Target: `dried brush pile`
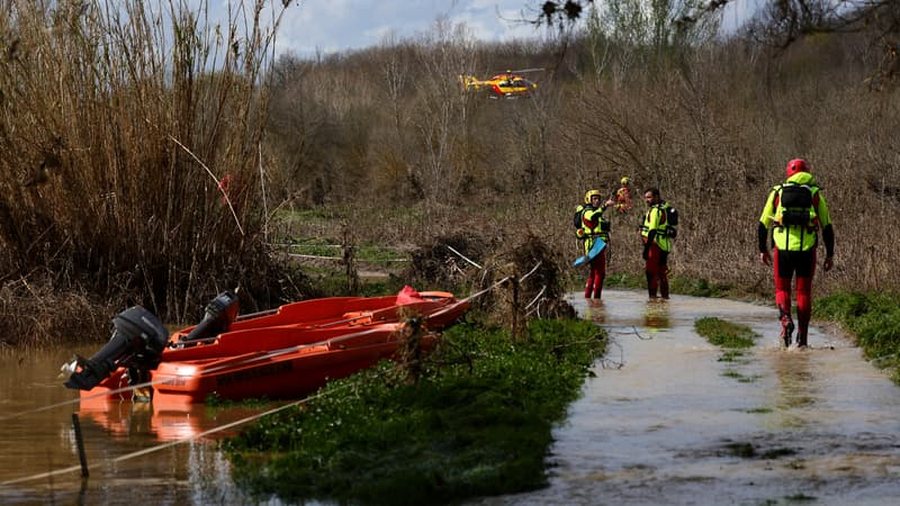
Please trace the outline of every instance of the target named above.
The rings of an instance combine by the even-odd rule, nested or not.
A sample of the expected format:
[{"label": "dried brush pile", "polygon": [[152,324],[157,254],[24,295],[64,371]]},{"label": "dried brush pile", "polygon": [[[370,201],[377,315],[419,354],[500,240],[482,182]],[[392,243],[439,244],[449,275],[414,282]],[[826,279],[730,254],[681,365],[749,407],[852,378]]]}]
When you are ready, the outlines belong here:
[{"label": "dried brush pile", "polygon": [[556,254],[536,235],[528,234],[513,246],[500,251],[490,259],[481,282],[482,289],[492,286],[504,278],[511,278],[507,282],[491,291],[482,298],[481,307],[487,311],[491,319],[507,326],[524,328],[521,323],[529,318],[541,317],[546,318],[575,317],[575,311],[564,298],[566,291],[564,287],[563,271],[557,260],[561,256]]},{"label": "dried brush pile", "polygon": [[[485,260],[496,246],[495,241],[476,235],[467,235],[460,233],[447,236],[438,236],[412,252],[410,265],[401,273],[401,277],[421,290],[465,290],[477,283],[478,277]],[[473,263],[478,264],[477,268]]]},{"label": "dried brush pile", "polygon": [[[529,318],[542,317],[546,318],[575,317],[575,311],[565,299],[563,272],[556,259],[561,255],[555,254],[537,235],[530,234],[498,242],[473,236],[438,237],[431,243],[414,252],[411,265],[404,274],[404,278],[423,287],[452,290],[466,296],[485,291],[472,300],[472,308],[485,315],[489,321],[513,329],[515,334],[525,328],[524,323]],[[482,267],[478,268],[461,258],[460,254]]]}]

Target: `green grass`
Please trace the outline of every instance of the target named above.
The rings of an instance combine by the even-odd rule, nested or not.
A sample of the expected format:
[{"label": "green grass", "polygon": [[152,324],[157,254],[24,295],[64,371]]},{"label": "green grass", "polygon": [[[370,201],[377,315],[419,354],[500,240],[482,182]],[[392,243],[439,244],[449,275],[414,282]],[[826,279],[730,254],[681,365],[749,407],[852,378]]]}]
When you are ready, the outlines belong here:
[{"label": "green grass", "polygon": [[[342,257],[342,247],[334,241],[320,238],[303,239],[293,238],[287,242],[291,253],[329,257]],[[408,255],[395,249],[378,245],[365,244],[355,246],[355,260],[371,263],[386,263],[408,259]]]},{"label": "green grass", "polygon": [[900,385],[900,305],[896,294],[884,293],[868,293],[840,292],[817,300],[814,306],[814,317],[838,322],[855,335],[866,357],[878,366],[889,369],[894,381]]},{"label": "green grass", "polygon": [[371,504],[428,504],[456,502],[473,497],[525,491],[546,485],[545,458],[552,440],[551,428],[564,418],[568,404],[578,397],[591,364],[605,349],[604,333],[593,324],[579,320],[536,320],[529,324],[529,339],[515,344],[505,331],[460,324],[446,332],[441,348],[429,358],[424,377],[414,386],[400,381],[391,365],[386,363],[326,387],[324,396],[307,405],[307,409],[267,419],[224,444],[234,465],[234,475],[239,484],[261,495],[274,494],[289,501],[318,500]]},{"label": "green grass", "polygon": [[726,321],[713,317],[705,317],[695,321],[695,330],[712,344],[723,348],[736,349],[748,348],[753,346],[754,342],[758,335],[746,326]]},{"label": "green grass", "polygon": [[[646,288],[646,278],[642,275],[640,276],[628,273],[617,273],[607,275],[605,282],[605,286],[612,288],[636,289],[638,288]],[[583,284],[583,275],[578,280]]]},{"label": "green grass", "polygon": [[727,349],[717,361],[724,362],[728,362],[732,363],[739,362],[745,363],[747,361],[742,357],[746,356],[744,352],[738,349]]}]

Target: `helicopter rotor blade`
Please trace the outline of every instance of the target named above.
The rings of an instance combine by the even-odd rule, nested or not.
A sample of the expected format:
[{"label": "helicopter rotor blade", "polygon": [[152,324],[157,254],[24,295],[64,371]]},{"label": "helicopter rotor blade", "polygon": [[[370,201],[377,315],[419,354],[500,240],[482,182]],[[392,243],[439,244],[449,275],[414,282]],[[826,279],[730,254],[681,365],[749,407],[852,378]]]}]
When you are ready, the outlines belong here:
[{"label": "helicopter rotor blade", "polygon": [[510,70],[506,72],[511,73],[521,73],[536,72],[543,71],[546,69],[542,68],[526,68],[528,69]]}]

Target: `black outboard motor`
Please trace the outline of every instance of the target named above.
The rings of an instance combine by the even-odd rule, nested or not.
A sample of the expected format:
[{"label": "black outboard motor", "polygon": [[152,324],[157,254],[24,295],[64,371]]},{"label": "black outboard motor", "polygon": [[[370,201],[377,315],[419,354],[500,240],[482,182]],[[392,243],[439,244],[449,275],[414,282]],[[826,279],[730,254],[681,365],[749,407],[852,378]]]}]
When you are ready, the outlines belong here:
[{"label": "black outboard motor", "polygon": [[65,383],[66,387],[73,389],[90,390],[106,378],[121,365],[146,370],[157,368],[161,359],[161,354],[168,339],[168,332],[156,316],[140,306],[135,306],[122,312],[113,319],[114,331],[108,343],[90,359],[76,356],[76,369]]},{"label": "black outboard motor", "polygon": [[188,335],[181,337],[179,344],[184,343],[188,343],[202,339],[216,336],[227,331],[235,320],[239,310],[239,300],[233,291],[226,290],[220,294],[208,304],[205,310],[205,315],[201,322],[195,326]]}]

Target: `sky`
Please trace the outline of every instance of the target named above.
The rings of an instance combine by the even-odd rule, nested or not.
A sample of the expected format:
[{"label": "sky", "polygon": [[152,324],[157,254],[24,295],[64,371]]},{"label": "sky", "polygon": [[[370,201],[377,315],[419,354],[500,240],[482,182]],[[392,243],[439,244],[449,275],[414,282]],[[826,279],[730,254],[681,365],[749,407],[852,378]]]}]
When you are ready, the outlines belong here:
[{"label": "sky", "polygon": [[[544,0],[292,0],[283,16],[276,40],[276,54],[292,53],[298,56],[305,57],[377,46],[389,35],[401,40],[430,32],[439,18],[445,18],[455,25],[464,22],[475,39],[492,42],[514,39],[540,38],[546,34],[547,29],[527,22],[538,18],[538,9]],[[730,30],[751,9],[762,0],[732,0],[724,10],[723,28]],[[213,6],[223,12],[229,0],[214,0]],[[281,0],[269,0],[279,6]]]},{"label": "sky", "polygon": [[280,53],[290,51],[300,56],[310,56],[317,52],[330,53],[379,45],[386,35],[393,33],[396,38],[406,38],[430,31],[439,17],[445,17],[455,24],[465,22],[475,39],[494,41],[540,37],[545,29],[520,21],[524,18],[537,18],[535,9],[542,3],[537,0],[298,0],[294,0],[285,14],[276,39],[276,51]]}]

